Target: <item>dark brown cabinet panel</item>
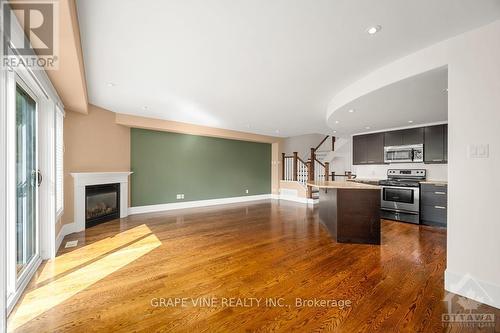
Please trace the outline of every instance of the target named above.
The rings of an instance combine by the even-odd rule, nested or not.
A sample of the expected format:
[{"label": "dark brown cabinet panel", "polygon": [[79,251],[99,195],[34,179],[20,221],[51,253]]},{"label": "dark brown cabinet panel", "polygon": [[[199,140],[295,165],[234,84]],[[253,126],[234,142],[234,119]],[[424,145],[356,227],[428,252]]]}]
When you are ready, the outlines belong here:
[{"label": "dark brown cabinet panel", "polygon": [[369,134],[365,136],[366,151],[365,155],[368,164],[384,164],[384,137],[383,133],[375,133],[373,134]]},{"label": "dark brown cabinet panel", "polygon": [[409,145],[422,144],[424,141],[424,132],[423,128],[414,128],[410,129],[386,132],[384,133],[385,141],[385,146],[392,146]]},{"label": "dark brown cabinet panel", "polygon": [[364,136],[354,136],[353,139],[353,163],[354,165],[365,164],[364,154]]},{"label": "dark brown cabinet panel", "polygon": [[447,223],[447,185],[443,184],[429,184],[425,183],[421,185],[420,206],[420,216],[422,224],[442,226],[446,227]]},{"label": "dark brown cabinet panel", "polygon": [[425,127],[424,132],[424,163],[447,163],[447,125],[437,125],[435,126],[431,126]]},{"label": "dark brown cabinet panel", "polygon": [[448,161],[448,126],[447,124],[445,125],[444,126],[444,162],[447,163]]},{"label": "dark brown cabinet panel", "polygon": [[375,133],[373,134],[361,135],[353,137],[353,164],[357,165],[362,164],[384,164],[384,133]]},{"label": "dark brown cabinet panel", "polygon": [[391,131],[389,132],[385,132],[384,134],[385,140],[385,146],[398,146],[403,145],[403,135],[402,131]]},{"label": "dark brown cabinet panel", "polygon": [[389,146],[412,145],[424,143],[424,163],[447,163],[447,124],[416,128],[386,132],[353,136],[353,165],[372,164],[384,164],[384,146]]},{"label": "dark brown cabinet panel", "polygon": [[422,128],[413,128],[411,129],[403,130],[403,145],[409,145],[422,144],[424,141],[424,129]]}]

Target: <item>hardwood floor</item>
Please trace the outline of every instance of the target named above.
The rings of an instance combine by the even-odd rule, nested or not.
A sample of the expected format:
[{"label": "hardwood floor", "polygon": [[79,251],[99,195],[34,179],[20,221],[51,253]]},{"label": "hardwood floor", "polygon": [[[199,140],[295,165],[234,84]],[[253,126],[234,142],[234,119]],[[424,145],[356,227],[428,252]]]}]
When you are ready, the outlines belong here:
[{"label": "hardwood floor", "polygon": [[[336,244],[318,221],[317,211],[296,203],[269,201],[256,202],[131,216],[125,219],[109,222],[66,237],[64,241],[78,240],[78,248],[60,249],[57,259],[42,265],[9,319],[9,331],[21,332],[238,332],[247,331],[270,332],[310,331],[355,332],[476,332],[478,327],[443,326],[442,314],[447,312],[443,282],[446,253],[446,230],[388,221],[382,222],[382,245],[362,245]],[[481,332],[500,332],[499,311],[481,304],[478,312],[496,314],[494,326],[484,327]],[[337,300],[337,304],[319,304],[310,307],[296,306],[296,299]],[[194,306],[191,302],[200,297],[207,301],[214,298],[215,305]],[[173,298],[186,298],[186,305],[169,306]],[[456,312],[460,301],[458,296],[450,294]],[[271,306],[265,299],[280,300],[283,306]],[[241,303],[231,306],[229,298],[240,298]]]}]

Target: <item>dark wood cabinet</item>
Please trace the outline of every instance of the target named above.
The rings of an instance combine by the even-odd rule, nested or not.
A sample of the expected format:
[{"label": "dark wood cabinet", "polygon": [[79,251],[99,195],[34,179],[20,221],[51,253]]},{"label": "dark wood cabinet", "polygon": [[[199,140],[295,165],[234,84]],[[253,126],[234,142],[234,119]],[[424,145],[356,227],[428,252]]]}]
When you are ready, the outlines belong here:
[{"label": "dark wood cabinet", "polygon": [[429,126],[424,128],[424,163],[447,163],[447,125],[436,125],[434,126]]},{"label": "dark wood cabinet", "polygon": [[385,146],[399,146],[403,144],[403,138],[402,131],[391,131],[389,132],[385,132],[384,134]]},{"label": "dark wood cabinet", "polygon": [[385,146],[394,146],[409,145],[422,144],[424,141],[424,132],[423,128],[414,128],[410,129],[400,130],[395,131],[385,132],[384,134]]},{"label": "dark wood cabinet", "polygon": [[421,184],[420,207],[420,218],[422,224],[440,226],[446,227],[447,223],[447,185],[444,183],[437,183],[433,184],[425,183]]},{"label": "dark wood cabinet", "polygon": [[353,137],[353,164],[357,165],[364,164],[384,164],[384,133],[375,133],[373,134],[361,135]]},{"label": "dark wood cabinet", "polygon": [[353,136],[353,142],[352,153],[354,165],[372,164],[384,164],[384,146],[394,146],[424,144],[424,163],[447,163],[447,124],[440,125],[416,128],[362,135]]},{"label": "dark wood cabinet", "polygon": [[354,165],[365,164],[364,153],[365,155],[364,148],[364,136],[360,135],[361,136],[354,136],[353,139],[353,163]]},{"label": "dark wood cabinet", "polygon": [[444,127],[444,162],[447,163],[448,161],[448,126],[449,125],[445,124]]}]

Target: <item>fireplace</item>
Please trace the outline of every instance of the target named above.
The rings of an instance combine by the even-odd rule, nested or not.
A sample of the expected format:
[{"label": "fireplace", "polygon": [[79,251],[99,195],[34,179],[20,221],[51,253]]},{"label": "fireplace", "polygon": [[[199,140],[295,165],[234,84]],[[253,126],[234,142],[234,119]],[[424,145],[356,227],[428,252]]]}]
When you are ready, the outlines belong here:
[{"label": "fireplace", "polygon": [[120,183],[112,183],[114,184],[90,185],[85,187],[85,227],[89,228],[98,224],[115,219],[120,218]]}]

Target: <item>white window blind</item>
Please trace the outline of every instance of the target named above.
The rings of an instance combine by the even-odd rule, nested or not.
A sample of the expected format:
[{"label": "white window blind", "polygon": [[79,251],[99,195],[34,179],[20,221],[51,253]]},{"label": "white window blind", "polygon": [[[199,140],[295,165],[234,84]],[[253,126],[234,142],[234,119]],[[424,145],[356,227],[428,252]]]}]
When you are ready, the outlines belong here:
[{"label": "white window blind", "polygon": [[64,113],[57,107],[56,118],[56,130],[55,143],[56,147],[55,151],[56,157],[55,165],[56,177],[56,209],[57,215],[61,214],[63,210],[64,206],[64,167],[63,163],[64,159],[64,144],[63,135]]}]

